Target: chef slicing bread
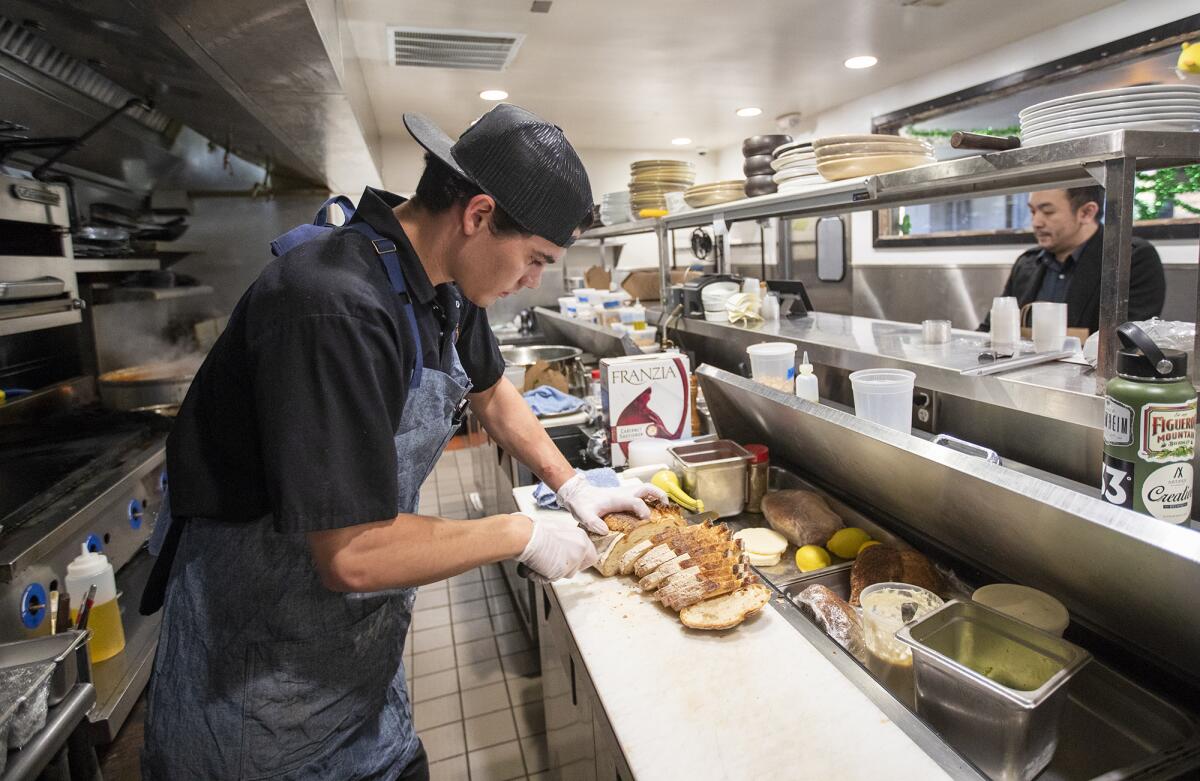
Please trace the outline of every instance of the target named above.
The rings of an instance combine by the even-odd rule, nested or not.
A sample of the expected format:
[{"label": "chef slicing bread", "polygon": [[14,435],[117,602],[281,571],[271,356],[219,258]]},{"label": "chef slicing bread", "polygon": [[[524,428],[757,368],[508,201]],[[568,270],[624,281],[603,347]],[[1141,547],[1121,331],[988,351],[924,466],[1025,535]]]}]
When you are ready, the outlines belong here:
[{"label": "chef slicing bread", "polygon": [[[279,256],[246,291],[190,388],[166,445],[170,488],[151,546],[159,555],[143,599],[142,612],[165,611],[149,694],[143,773],[153,779],[427,779],[427,761],[413,724],[401,655],[417,586],[513,557],[549,581],[569,576],[596,561],[595,549],[584,530],[607,532],[600,516],[617,510],[649,516],[643,497],[665,498],[657,487],[597,488],[577,476],[509,381],[484,308],[521,288],[536,288],[546,265],[557,263],[590,219],[592,196],[586,172],[561,129],[516,106],[500,105],[480,118],[456,143],[421,115],[405,114],[406,128],[427,151],[425,169],[412,200],[367,187],[355,209],[344,199],[331,199],[315,221],[277,238],[271,247]],[[454,521],[417,514],[418,494],[468,404],[494,440],[552,487],[574,520],[542,522],[517,513]],[[348,214],[345,226],[330,229],[326,209],[337,206]]]}]

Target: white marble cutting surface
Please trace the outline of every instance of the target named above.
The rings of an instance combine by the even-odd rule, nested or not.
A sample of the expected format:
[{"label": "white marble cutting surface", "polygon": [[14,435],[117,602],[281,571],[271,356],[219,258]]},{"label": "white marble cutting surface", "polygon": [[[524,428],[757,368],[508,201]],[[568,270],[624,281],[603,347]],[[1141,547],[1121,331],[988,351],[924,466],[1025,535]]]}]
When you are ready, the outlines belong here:
[{"label": "white marble cutting surface", "polygon": [[[690,779],[825,779],[883,781],[951,778],[813,646],[769,606],[734,630],[708,633],[684,628],[675,614],[640,593],[631,577],[604,578],[592,569],[552,586],[629,767],[639,781]],[[520,511],[532,516],[565,514],[536,509],[530,486],[513,490]]]}]

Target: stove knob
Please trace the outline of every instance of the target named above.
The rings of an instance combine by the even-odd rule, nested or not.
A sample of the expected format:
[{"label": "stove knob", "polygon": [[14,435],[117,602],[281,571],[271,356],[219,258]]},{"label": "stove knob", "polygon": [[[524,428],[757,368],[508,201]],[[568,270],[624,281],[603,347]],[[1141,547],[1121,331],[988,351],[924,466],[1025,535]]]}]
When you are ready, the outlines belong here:
[{"label": "stove knob", "polygon": [[89,552],[97,553],[103,552],[103,543],[100,537],[95,534],[90,534],[85,541],[86,546]]},{"label": "stove knob", "polygon": [[133,530],[137,530],[141,527],[143,518],[144,504],[136,499],[130,501],[128,509],[128,518],[130,526]]},{"label": "stove knob", "polygon": [[22,624],[28,629],[35,629],[39,627],[45,618],[47,610],[47,597],[44,587],[39,583],[34,583],[25,588],[21,601],[21,616]]}]

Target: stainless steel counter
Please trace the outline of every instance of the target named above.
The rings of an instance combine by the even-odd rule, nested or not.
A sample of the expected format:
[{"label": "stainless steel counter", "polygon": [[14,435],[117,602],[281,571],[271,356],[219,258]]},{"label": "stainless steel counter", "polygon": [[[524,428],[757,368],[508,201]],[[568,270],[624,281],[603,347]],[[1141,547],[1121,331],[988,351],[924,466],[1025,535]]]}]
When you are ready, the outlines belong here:
[{"label": "stainless steel counter", "polygon": [[[883,367],[908,369],[916,373],[917,387],[1096,429],[1103,425],[1103,396],[1097,395],[1102,389],[1090,367],[1070,363],[1058,362],[982,377],[963,376],[961,370],[980,366],[979,355],[989,347],[988,335],[955,329],[950,344],[924,345],[920,325],[825,313],[814,313],[809,317],[762,323],[749,327],[683,317],[676,325],[685,348],[689,334],[722,340],[745,361],[745,347],[761,341],[792,341],[816,363],[849,371]],[[657,321],[660,312],[648,312],[648,316]]]}]

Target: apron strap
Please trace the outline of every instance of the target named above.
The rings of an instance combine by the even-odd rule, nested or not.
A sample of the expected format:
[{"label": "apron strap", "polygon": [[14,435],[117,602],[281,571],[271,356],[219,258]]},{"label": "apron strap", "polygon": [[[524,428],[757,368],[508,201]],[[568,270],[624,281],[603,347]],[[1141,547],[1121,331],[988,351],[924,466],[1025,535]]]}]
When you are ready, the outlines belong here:
[{"label": "apron strap", "polygon": [[345,227],[357,231],[369,240],[380,258],[392,287],[401,300],[411,330],[415,348],[415,362],[410,384],[410,388],[420,388],[423,369],[423,362],[420,335],[411,298],[408,293],[400,265],[396,243],[384,237],[366,222],[354,222]]}]

